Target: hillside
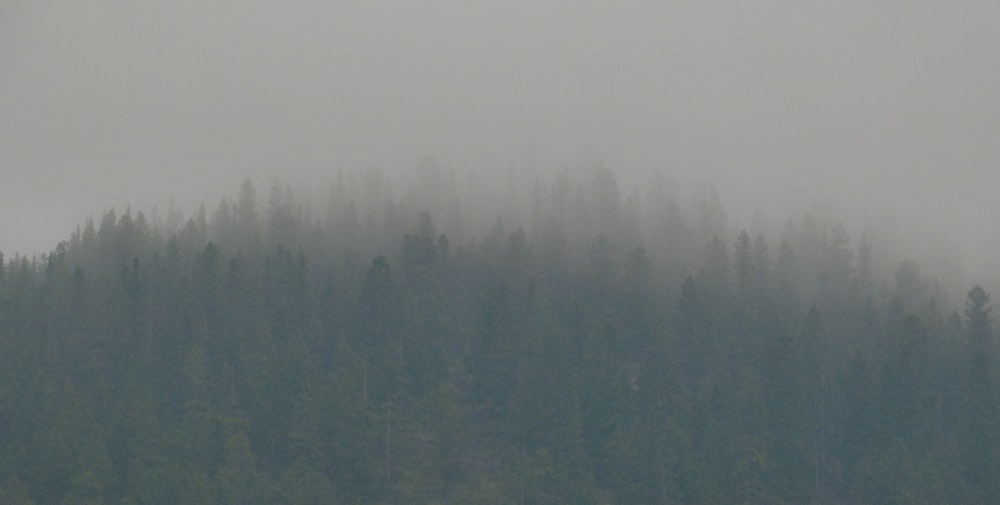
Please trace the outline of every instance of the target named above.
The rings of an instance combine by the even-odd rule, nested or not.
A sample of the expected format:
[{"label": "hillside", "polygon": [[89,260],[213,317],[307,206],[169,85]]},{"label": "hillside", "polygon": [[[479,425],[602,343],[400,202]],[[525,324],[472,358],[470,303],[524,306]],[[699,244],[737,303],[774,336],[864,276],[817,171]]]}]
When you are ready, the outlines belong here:
[{"label": "hillside", "polygon": [[781,230],[731,230],[722,205],[709,191],[689,206],[666,190],[644,200],[622,198],[612,173],[601,168],[588,177],[537,181],[495,208],[485,208],[433,174],[398,198],[373,176],[333,186],[329,201],[311,206],[277,183],[263,200],[250,180],[213,209],[153,216],[131,210],[107,212],[44,256],[0,259],[0,503],[74,504],[585,503],[986,503],[1000,494],[1000,413],[989,293],[971,285],[959,288],[966,298],[952,301],[955,280],[924,270],[906,252],[814,214],[792,216]]}]

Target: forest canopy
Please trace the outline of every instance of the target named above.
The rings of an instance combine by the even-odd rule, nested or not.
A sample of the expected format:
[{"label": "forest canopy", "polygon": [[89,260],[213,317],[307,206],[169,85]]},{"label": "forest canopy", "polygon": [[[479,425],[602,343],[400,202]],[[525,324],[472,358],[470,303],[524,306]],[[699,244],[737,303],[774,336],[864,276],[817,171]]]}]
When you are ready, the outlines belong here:
[{"label": "forest canopy", "polygon": [[986,503],[1000,494],[1000,418],[990,294],[947,259],[926,267],[885,229],[851,229],[823,212],[807,211],[777,223],[735,227],[718,195],[708,186],[686,197],[664,176],[628,195],[611,170],[599,165],[527,180],[512,177],[506,188],[482,187],[426,160],[401,192],[376,170],[340,173],[323,198],[305,197],[276,180],[265,192],[245,180],[233,195],[189,213],[108,210],[45,255],[0,257],[0,496],[0,503],[497,503]]}]

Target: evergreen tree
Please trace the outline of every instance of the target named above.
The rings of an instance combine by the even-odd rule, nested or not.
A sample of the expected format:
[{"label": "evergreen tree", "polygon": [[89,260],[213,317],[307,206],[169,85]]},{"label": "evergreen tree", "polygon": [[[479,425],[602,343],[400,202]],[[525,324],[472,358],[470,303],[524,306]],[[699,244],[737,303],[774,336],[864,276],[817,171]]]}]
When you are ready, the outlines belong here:
[{"label": "evergreen tree", "polygon": [[997,436],[998,420],[997,395],[995,381],[995,358],[993,352],[993,331],[991,317],[990,297],[981,287],[977,286],[968,292],[965,310],[965,317],[970,357],[966,389],[964,414],[960,428],[959,439],[966,476],[972,487],[970,500],[987,500],[998,491],[995,477],[1000,469],[1000,453]]}]

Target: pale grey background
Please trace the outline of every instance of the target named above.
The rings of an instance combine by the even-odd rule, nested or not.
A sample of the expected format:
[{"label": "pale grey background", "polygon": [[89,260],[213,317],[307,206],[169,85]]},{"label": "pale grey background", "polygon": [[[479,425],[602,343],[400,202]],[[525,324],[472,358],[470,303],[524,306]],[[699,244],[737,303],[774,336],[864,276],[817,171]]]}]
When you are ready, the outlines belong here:
[{"label": "pale grey background", "polygon": [[176,0],[167,2],[0,0],[0,251],[48,251],[84,218],[111,206],[145,208],[173,197],[182,206],[232,193],[244,177],[303,176],[338,167],[410,168],[428,152],[452,166],[493,166],[529,156],[546,166],[594,155],[628,179],[659,168],[683,181],[715,179],[737,216],[753,202],[830,195],[842,207],[876,213],[891,207],[902,217],[938,233],[946,224],[976,262],[987,261],[986,244],[997,228],[1000,145],[1000,1],[620,1],[346,1]]}]

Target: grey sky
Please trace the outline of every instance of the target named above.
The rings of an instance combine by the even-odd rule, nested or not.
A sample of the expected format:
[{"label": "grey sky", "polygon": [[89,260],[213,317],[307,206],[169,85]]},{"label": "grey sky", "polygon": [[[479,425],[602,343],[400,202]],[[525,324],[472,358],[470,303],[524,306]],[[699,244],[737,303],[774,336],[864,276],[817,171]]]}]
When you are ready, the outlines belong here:
[{"label": "grey sky", "polygon": [[243,178],[369,165],[409,169],[425,153],[454,165],[504,164],[529,152],[549,165],[597,154],[617,172],[642,174],[656,168],[684,180],[713,179],[736,204],[790,195],[830,194],[841,207],[896,207],[905,218],[925,223],[930,217],[972,223],[956,230],[960,236],[996,223],[1000,132],[1000,3],[991,1],[699,1],[695,2],[473,1],[376,2],[217,0],[168,2],[0,0],[0,250],[30,252],[50,249],[86,215],[129,204],[144,208],[174,196],[181,205],[232,193]]}]

